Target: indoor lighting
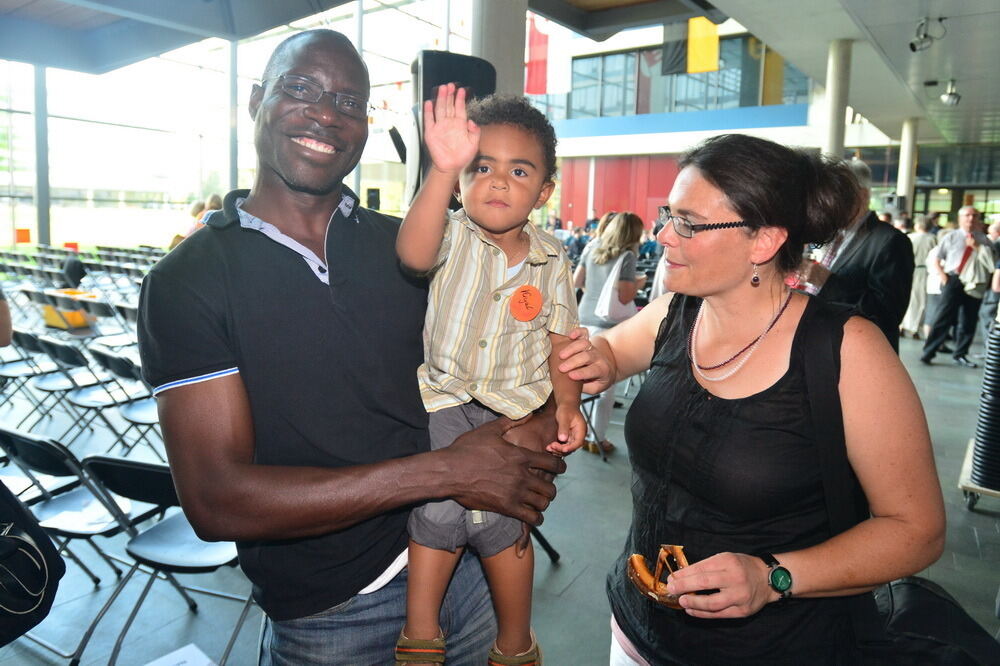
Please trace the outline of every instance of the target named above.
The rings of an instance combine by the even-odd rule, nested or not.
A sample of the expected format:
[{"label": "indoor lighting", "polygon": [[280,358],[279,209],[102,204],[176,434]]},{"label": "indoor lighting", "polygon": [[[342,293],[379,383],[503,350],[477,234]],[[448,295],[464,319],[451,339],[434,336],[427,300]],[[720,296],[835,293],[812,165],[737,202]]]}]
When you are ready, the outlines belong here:
[{"label": "indoor lighting", "polygon": [[940,101],[947,106],[954,106],[958,105],[961,99],[961,95],[956,90],[956,81],[953,79],[948,82],[946,91],[940,95]]},{"label": "indoor lighting", "polygon": [[914,39],[909,42],[909,47],[912,52],[922,51],[930,48],[934,41],[943,38],[946,33],[946,29],[944,25],[945,17],[938,18],[937,21],[942,30],[940,35],[930,35],[928,29],[930,22],[929,16],[921,19],[917,26]]}]

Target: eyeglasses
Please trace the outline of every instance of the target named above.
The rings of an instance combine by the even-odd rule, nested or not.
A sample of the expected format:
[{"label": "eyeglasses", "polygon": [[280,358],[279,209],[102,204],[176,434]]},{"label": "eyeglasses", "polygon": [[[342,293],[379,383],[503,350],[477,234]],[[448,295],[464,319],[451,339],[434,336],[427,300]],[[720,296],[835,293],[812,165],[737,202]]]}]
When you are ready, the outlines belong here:
[{"label": "eyeglasses", "polygon": [[696,232],[708,230],[735,228],[749,226],[749,223],[745,221],[737,221],[716,223],[698,224],[693,224],[687,219],[683,217],[671,214],[669,206],[659,206],[659,215],[655,223],[663,225],[670,222],[678,235],[685,238],[692,238]]},{"label": "eyeglasses", "polygon": [[359,119],[366,119],[374,108],[367,100],[346,93],[327,91],[323,89],[321,85],[310,79],[295,75],[281,75],[272,79],[265,79],[260,83],[265,84],[269,80],[277,81],[280,88],[284,93],[295,99],[310,103],[318,103],[324,95],[330,95],[333,99],[335,109],[340,113],[349,117]]}]

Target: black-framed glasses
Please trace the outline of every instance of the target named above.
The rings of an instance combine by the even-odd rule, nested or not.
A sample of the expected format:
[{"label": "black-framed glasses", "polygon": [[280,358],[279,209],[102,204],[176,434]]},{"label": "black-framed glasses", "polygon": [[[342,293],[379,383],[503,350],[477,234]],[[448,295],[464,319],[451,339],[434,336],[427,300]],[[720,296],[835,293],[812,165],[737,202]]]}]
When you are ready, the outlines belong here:
[{"label": "black-framed glasses", "polygon": [[735,228],[749,226],[748,222],[742,220],[738,221],[700,224],[694,224],[684,217],[671,214],[669,206],[659,206],[659,215],[655,223],[662,225],[670,222],[678,235],[685,238],[692,238],[696,232],[708,230]]},{"label": "black-framed glasses", "polygon": [[355,119],[366,119],[374,108],[367,100],[350,94],[324,90],[320,84],[306,77],[288,74],[261,81],[263,85],[269,80],[276,81],[280,89],[286,94],[295,99],[310,103],[318,103],[324,95],[328,95],[334,100],[334,107],[339,113]]}]

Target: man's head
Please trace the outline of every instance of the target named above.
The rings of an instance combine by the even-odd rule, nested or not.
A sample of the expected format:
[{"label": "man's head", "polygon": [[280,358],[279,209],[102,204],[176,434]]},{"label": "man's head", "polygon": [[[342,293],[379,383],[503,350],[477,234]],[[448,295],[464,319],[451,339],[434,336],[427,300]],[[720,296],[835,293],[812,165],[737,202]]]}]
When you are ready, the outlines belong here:
[{"label": "man's head", "polygon": [[850,170],[858,184],[859,189],[858,214],[856,217],[867,213],[870,205],[872,174],[868,165],[860,159],[854,158],[847,163]]},{"label": "man's head", "polygon": [[1000,221],[995,221],[990,224],[987,231],[988,236],[992,242],[1000,239]]},{"label": "man's head", "polygon": [[968,205],[959,209],[958,218],[959,228],[967,234],[977,230],[978,212],[974,206]]},{"label": "man's head", "polygon": [[[313,30],[295,34],[279,44],[266,65],[261,85],[254,85],[248,108],[255,123],[255,145],[258,157],[258,171],[254,189],[279,188],[318,196],[329,195],[339,190],[342,180],[358,162],[367,139],[368,127],[366,110],[355,115],[348,115],[343,109],[352,109],[360,103],[366,109],[369,95],[369,80],[367,70],[355,48],[343,34],[329,30]],[[317,102],[300,99],[307,87],[321,92]]]}]

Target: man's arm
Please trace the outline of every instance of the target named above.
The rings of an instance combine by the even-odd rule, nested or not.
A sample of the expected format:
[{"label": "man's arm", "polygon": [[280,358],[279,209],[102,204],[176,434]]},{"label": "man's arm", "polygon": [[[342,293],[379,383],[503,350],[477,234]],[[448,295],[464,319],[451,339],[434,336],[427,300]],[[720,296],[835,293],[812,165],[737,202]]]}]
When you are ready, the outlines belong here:
[{"label": "man's arm", "polygon": [[303,537],[337,531],[379,514],[416,502],[449,497],[468,507],[500,512],[537,526],[542,520],[541,514],[555,495],[554,484],[530,472],[534,468],[558,475],[566,466],[558,458],[513,446],[500,439],[510,422],[501,419],[460,437],[452,446],[436,451],[372,464],[338,468],[275,466],[255,464],[252,416],[244,385],[238,373],[165,391],[157,397],[161,426],[174,479],[183,508],[200,537],[210,540],[272,540]]}]

